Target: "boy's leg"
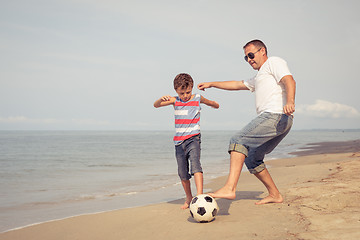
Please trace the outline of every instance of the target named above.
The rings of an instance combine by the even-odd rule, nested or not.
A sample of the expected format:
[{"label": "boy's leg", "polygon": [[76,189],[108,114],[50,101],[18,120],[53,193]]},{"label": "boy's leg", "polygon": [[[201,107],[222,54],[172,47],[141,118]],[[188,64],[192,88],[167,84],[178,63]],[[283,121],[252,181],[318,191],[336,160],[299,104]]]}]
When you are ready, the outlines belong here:
[{"label": "boy's leg", "polygon": [[195,180],[195,184],[197,189],[197,195],[202,194],[203,192],[203,174],[201,165],[200,161],[201,149],[201,136],[200,134],[196,136],[195,136],[190,139],[189,140],[189,144],[187,145],[187,149],[188,161],[190,162],[191,168],[191,172],[194,176]]},{"label": "boy's leg", "polygon": [[192,194],[191,189],[190,180],[182,180],[181,182],[184,189],[186,195],[185,202],[181,207],[181,209],[187,209],[189,206],[192,199]]},{"label": "boy's leg", "polygon": [[267,189],[269,193],[269,195],[256,203],[254,204],[259,205],[269,203],[281,203],[283,202],[283,198],[280,193],[275,184],[271,176],[266,168],[264,170],[258,173],[254,174],[265,186]]},{"label": "boy's leg", "polygon": [[197,187],[197,195],[203,194],[203,173],[201,172],[197,172],[194,174],[196,189]]},{"label": "boy's leg", "polygon": [[182,185],[185,193],[186,195],[184,204],[180,207],[183,209],[187,209],[192,199],[191,187],[189,178],[190,179],[191,177],[189,173],[188,174],[189,168],[188,162],[186,158],[186,154],[184,148],[184,143],[175,147],[176,151],[176,158],[178,166],[178,174],[181,180]]},{"label": "boy's leg", "polygon": [[209,193],[212,197],[221,198],[231,199],[235,199],[236,197],[236,187],[244,164],[245,156],[244,154],[234,151],[233,150],[230,154],[230,168],[228,178],[226,183],[225,186],[213,193]]}]

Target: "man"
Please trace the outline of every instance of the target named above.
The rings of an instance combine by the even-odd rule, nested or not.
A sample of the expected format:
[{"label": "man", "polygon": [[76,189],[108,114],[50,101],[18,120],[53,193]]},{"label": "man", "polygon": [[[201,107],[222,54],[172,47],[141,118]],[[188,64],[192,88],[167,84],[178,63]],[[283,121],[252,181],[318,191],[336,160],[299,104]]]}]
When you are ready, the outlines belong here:
[{"label": "man", "polygon": [[264,184],[268,191],[269,195],[255,204],[278,203],[283,202],[283,199],[263,161],[265,154],[270,153],[288,133],[292,125],[293,119],[292,115],[295,110],[295,92],[296,84],[289,70],[286,62],[282,59],[278,57],[268,57],[266,45],[261,40],[254,40],[249,42],[243,47],[245,55],[245,60],[251,65],[253,69],[258,71],[255,77],[245,81],[234,81],[210,82],[200,83],[197,87],[201,90],[213,87],[226,90],[249,90],[255,93],[256,109],[258,116],[253,120],[238,133],[231,138],[229,147],[230,159],[230,170],[226,184],[221,189],[209,195],[217,198],[236,199],[236,188],[244,162],[251,173],[253,174]]}]

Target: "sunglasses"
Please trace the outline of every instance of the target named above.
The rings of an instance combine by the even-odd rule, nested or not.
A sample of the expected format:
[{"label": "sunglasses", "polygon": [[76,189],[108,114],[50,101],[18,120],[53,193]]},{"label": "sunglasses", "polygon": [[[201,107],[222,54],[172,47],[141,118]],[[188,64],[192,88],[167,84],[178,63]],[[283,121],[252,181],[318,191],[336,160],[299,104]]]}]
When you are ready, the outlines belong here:
[{"label": "sunglasses", "polygon": [[263,47],[260,48],[254,53],[251,52],[247,54],[244,58],[247,63],[249,58],[251,59],[254,59],[256,53],[260,51],[262,48]]}]

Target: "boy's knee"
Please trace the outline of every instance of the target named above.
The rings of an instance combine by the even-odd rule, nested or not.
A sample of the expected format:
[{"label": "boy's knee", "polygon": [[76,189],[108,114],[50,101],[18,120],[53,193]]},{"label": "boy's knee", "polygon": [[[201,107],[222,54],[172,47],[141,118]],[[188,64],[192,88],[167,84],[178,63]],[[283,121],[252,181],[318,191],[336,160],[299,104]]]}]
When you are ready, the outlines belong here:
[{"label": "boy's knee", "polygon": [[178,171],[178,175],[180,179],[180,180],[185,181],[186,180],[190,180],[191,179],[191,175],[189,173],[185,172]]}]

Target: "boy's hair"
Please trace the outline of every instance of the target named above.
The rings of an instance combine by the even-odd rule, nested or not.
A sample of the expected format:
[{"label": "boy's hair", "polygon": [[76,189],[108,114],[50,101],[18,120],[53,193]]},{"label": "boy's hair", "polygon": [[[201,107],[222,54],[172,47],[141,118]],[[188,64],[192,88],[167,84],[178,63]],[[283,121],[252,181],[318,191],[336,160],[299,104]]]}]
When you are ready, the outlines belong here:
[{"label": "boy's hair", "polygon": [[260,40],[257,39],[253,40],[247,43],[243,48],[244,50],[247,46],[252,45],[253,45],[258,48],[264,48],[265,50],[266,56],[267,54],[267,49],[266,45]]},{"label": "boy's hair", "polygon": [[190,87],[192,88],[194,83],[192,78],[189,74],[185,73],[181,73],[177,75],[174,80],[174,88],[175,90],[180,89],[188,89],[186,88]]}]

